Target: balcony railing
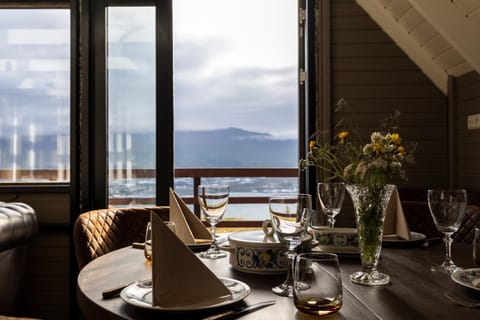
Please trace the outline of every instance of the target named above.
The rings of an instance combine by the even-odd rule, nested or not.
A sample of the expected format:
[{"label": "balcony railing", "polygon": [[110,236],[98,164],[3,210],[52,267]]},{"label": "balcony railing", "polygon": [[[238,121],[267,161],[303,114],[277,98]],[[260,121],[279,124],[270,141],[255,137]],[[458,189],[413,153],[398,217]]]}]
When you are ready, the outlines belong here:
[{"label": "balcony railing", "polygon": [[[208,168],[202,169],[198,168],[186,169],[181,169],[175,169],[175,178],[193,178],[193,197],[183,197],[184,201],[188,204],[193,204],[195,213],[199,216],[200,214],[200,208],[197,201],[198,191],[198,187],[202,182],[202,178],[211,178],[234,177],[253,178],[263,177],[272,178],[291,178],[298,177],[298,168]],[[255,197],[237,197],[231,196],[229,199],[229,203],[236,204],[249,204],[268,203],[268,197],[257,196]]]},{"label": "balcony railing", "polygon": [[[193,205],[195,213],[200,217],[200,208],[197,201],[197,190],[203,179],[210,178],[297,178],[299,174],[298,168],[179,168],[174,170],[175,178],[192,178],[193,182],[191,196],[184,196],[183,199],[188,204]],[[13,176],[11,170],[0,170],[0,178],[9,183],[38,182],[66,182],[64,181],[58,181],[59,176],[62,178],[70,176],[68,170],[59,173],[59,170],[18,170]],[[155,169],[135,169],[131,170],[111,170],[109,173],[110,180],[121,179],[155,179],[156,174]],[[109,197],[109,204],[113,206],[121,206],[132,205],[133,203],[142,204],[155,204],[155,197],[149,197],[121,196],[119,197]],[[268,196],[231,196],[229,200],[230,204],[257,204],[268,203]],[[242,221],[242,225],[247,226],[250,224],[257,226],[259,222],[253,223]],[[225,221],[220,225],[228,226],[231,222]],[[19,179],[12,182],[12,177],[16,177]]]}]

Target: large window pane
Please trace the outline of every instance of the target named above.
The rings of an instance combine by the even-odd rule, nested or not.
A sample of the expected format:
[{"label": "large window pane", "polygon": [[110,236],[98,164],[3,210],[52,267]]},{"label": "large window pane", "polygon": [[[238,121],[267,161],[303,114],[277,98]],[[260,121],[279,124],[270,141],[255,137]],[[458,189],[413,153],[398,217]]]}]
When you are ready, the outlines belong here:
[{"label": "large window pane", "polygon": [[70,160],[70,9],[48,9],[0,9],[0,178],[0,182],[56,182],[69,180]]},{"label": "large window pane", "polygon": [[142,205],[155,204],[155,104],[155,7],[109,7],[107,13],[107,58],[108,110],[108,133],[109,151],[108,155],[109,177],[109,204],[114,205]]},{"label": "large window pane", "polygon": [[[173,5],[175,111],[175,168],[296,168],[298,160],[298,53],[297,0],[174,0]],[[201,181],[230,183],[232,196],[267,196],[274,192],[298,190],[298,178],[267,178],[263,177],[206,179]],[[269,214],[264,205],[229,205],[225,219],[263,219]],[[191,196],[193,191],[193,178],[176,179],[175,189],[184,196]]]}]

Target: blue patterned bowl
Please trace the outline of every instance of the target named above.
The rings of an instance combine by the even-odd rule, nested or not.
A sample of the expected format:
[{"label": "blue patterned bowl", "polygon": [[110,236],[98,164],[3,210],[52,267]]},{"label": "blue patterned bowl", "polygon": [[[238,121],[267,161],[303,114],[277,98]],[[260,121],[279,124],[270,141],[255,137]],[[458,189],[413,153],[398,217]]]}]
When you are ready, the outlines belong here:
[{"label": "blue patterned bowl", "polygon": [[[252,231],[242,231],[233,233],[229,235],[229,245],[222,245],[221,249],[226,250],[230,252],[230,258],[229,262],[234,269],[242,272],[260,274],[275,274],[286,273],[288,268],[288,263],[286,253],[286,243],[280,242],[274,237],[266,236],[262,230],[256,230]],[[306,235],[302,242],[298,251],[301,252],[306,252],[311,250],[312,236]]]}]

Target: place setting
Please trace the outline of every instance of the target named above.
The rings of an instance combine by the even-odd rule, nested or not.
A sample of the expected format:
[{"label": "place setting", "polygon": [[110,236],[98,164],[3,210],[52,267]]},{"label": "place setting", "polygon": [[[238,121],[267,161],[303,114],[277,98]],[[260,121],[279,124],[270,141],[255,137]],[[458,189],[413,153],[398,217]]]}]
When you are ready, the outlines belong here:
[{"label": "place setting", "polygon": [[[243,301],[252,293],[249,285],[239,280],[227,277],[216,276],[200,259],[216,259],[223,258],[226,254],[218,249],[215,240],[215,225],[222,217],[228,202],[229,191],[228,186],[199,186],[199,199],[203,212],[208,212],[210,216],[209,221],[212,226],[212,234],[208,230],[174,191],[170,189],[170,221],[165,221],[152,210],[151,215],[150,227],[151,247],[152,251],[150,256],[146,257],[151,259],[152,267],[152,278],[137,281],[130,284],[121,290],[120,297],[126,304],[139,308],[174,313],[196,312],[202,318],[206,311],[213,310],[206,314],[216,313],[204,319],[225,319],[274,304],[272,300],[248,305]],[[195,252],[200,246],[204,249],[198,256]],[[227,306],[232,306],[230,310],[224,310]]]}]

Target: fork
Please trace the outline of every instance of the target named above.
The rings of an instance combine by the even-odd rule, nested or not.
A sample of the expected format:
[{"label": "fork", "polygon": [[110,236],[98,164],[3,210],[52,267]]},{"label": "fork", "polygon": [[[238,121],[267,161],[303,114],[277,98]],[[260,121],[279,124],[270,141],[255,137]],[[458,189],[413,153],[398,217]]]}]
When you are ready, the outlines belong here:
[{"label": "fork", "polygon": [[454,302],[462,306],[467,307],[471,307],[473,308],[480,307],[480,302],[476,302],[468,301],[464,299],[458,297],[454,297],[452,296],[447,293],[444,293],[445,297]]}]

